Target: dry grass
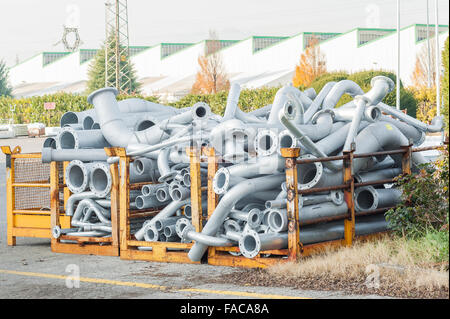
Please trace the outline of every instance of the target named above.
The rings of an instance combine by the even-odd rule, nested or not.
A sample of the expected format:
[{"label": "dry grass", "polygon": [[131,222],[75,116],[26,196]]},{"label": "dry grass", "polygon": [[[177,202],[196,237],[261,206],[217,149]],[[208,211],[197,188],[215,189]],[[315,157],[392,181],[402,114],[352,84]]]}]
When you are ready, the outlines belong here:
[{"label": "dry grass", "polygon": [[[375,294],[387,296],[409,298],[449,298],[449,281],[448,262],[440,263],[435,263],[436,252],[419,241],[415,241],[398,238],[393,239],[387,236],[379,240],[359,243],[351,247],[324,251],[321,254],[303,258],[298,263],[283,263],[261,270],[251,269],[233,273],[230,277],[221,279],[228,281],[233,281],[240,284],[247,284],[269,286],[288,286],[300,289],[335,290],[346,291],[353,294]],[[376,278],[378,273],[379,281],[370,280]]]},{"label": "dry grass", "polygon": [[435,255],[434,251],[426,249],[417,243],[402,239],[391,240],[388,236],[375,242],[358,243],[353,246],[340,249],[336,251],[324,251],[322,254],[302,259],[299,263],[289,263],[281,264],[271,267],[267,270],[269,274],[279,277],[291,278],[321,276],[325,274],[332,279],[341,280],[359,280],[378,271],[381,286],[385,281],[395,285],[402,285],[406,290],[423,289],[431,290],[436,289],[449,289],[449,273],[447,264],[437,265],[431,262]]}]

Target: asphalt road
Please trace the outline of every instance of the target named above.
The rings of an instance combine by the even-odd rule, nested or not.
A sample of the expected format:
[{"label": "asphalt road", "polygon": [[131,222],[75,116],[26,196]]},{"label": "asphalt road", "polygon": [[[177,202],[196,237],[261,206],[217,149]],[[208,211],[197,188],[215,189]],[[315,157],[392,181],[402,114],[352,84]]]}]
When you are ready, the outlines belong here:
[{"label": "asphalt road", "polygon": [[[16,247],[8,247],[6,241],[6,209],[5,168],[4,157],[0,157],[0,298],[138,298],[169,299],[252,298],[379,298],[375,295],[361,296],[339,292],[298,290],[290,288],[242,286],[216,282],[221,276],[239,270],[237,268],[201,265],[178,264],[120,260],[120,257],[109,257],[63,254],[50,252],[50,239],[18,238]],[[22,145],[22,152],[40,151],[43,139],[22,139],[0,140],[0,145]],[[78,273],[80,277],[79,287],[68,277]]]}]

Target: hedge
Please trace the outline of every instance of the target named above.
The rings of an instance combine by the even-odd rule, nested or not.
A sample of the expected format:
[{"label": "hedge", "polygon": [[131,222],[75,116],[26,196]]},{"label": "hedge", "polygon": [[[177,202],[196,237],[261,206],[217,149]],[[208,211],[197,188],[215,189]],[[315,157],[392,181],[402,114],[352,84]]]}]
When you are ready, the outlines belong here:
[{"label": "hedge", "polygon": [[[65,112],[70,111],[80,112],[94,107],[87,102],[87,96],[70,94],[68,93],[57,93],[55,94],[40,96],[17,98],[8,97],[4,96],[0,97],[0,120],[5,121],[12,118],[14,123],[19,124],[25,124],[38,122],[43,123],[47,126],[58,126],[60,118]],[[126,98],[135,97],[142,98],[150,101],[157,102],[157,98],[152,96],[148,97],[145,97],[137,95],[117,95],[118,101]],[[57,107],[53,110],[44,110],[44,102],[55,102]]]}]

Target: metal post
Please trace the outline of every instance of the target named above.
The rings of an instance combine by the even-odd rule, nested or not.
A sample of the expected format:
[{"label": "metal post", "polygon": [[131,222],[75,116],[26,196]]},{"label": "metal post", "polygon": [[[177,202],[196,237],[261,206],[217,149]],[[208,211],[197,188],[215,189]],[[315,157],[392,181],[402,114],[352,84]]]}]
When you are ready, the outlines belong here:
[{"label": "metal post", "polygon": [[288,246],[289,254],[288,259],[292,261],[297,261],[301,253],[300,242],[299,220],[298,193],[297,159],[300,154],[300,148],[281,148],[281,155],[285,158],[286,164],[286,177],[287,199],[288,230]]},{"label": "metal post", "polygon": [[427,80],[427,84],[428,88],[431,88],[431,67],[432,69],[431,60],[430,43],[430,39],[429,20],[429,0],[426,1],[426,5],[427,25],[427,55],[428,61]]},{"label": "metal post", "polygon": [[120,192],[119,199],[120,197],[120,218],[119,227],[120,249],[122,251],[126,251],[128,247],[127,241],[130,239],[130,232],[128,220],[129,220],[129,211],[130,203],[129,190],[130,192],[129,174],[130,158],[126,154],[125,148],[121,148],[116,150],[116,156],[119,156],[120,182],[119,186]]},{"label": "metal post", "polygon": [[406,151],[402,154],[402,174],[405,175],[410,175],[411,173],[411,156],[412,152],[411,151],[413,143],[410,141],[408,146],[401,147]]},{"label": "metal post", "polygon": [[[60,208],[59,185],[59,167],[58,162],[54,161],[50,163],[50,195],[51,217],[51,230],[56,226],[60,227]],[[60,239],[51,238],[52,245],[56,244]]]},{"label": "metal post", "polygon": [[397,0],[397,66],[396,87],[396,106],[397,110],[400,110],[400,0]]},{"label": "metal post", "polygon": [[346,246],[351,246],[353,242],[355,235],[355,214],[354,191],[353,163],[353,154],[355,149],[355,145],[353,142],[350,151],[344,151],[343,155],[347,157],[343,160],[343,184],[349,184],[349,188],[344,189],[344,199],[348,207],[348,217],[344,221],[344,242]]},{"label": "metal post", "polygon": [[5,155],[6,165],[6,196],[7,218],[7,244],[10,246],[16,246],[16,238],[13,234],[13,213],[14,207],[13,207],[15,199],[14,192],[14,187],[12,186],[14,182],[14,159],[12,156],[11,151],[9,146],[2,146],[2,150]]},{"label": "metal post", "polygon": [[437,112],[437,116],[440,116],[440,108],[441,104],[440,93],[440,62],[439,35],[439,31],[438,10],[438,0],[435,0],[435,47],[436,73],[436,94]]},{"label": "metal post", "polygon": [[[208,182],[207,186],[208,216],[208,220],[215,210],[218,204],[219,196],[214,192],[213,187],[213,180],[216,173],[218,169],[218,159],[215,153],[215,148],[209,147],[205,149],[208,160]],[[208,252],[208,258],[213,258],[216,254],[215,247],[209,247]]]},{"label": "metal post", "polygon": [[[110,170],[112,178],[111,197],[111,220],[112,230],[111,234],[112,242],[112,247],[119,248],[119,225],[120,223],[119,219],[120,213],[119,215],[120,203],[120,191],[119,184],[120,186],[119,172],[119,168],[118,163],[114,163],[110,165]],[[109,156],[117,156],[116,148],[105,148],[105,153]]]}]

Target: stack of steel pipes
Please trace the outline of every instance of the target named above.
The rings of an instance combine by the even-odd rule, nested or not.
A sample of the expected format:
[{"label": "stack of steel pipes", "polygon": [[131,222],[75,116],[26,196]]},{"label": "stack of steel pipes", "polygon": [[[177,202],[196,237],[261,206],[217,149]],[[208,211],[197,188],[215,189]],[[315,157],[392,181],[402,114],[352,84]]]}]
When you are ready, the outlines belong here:
[{"label": "stack of steel pipes", "polygon": [[[424,142],[425,132],[438,132],[442,130],[442,117],[436,117],[431,124],[425,124],[380,101],[395,87],[391,79],[379,75],[370,81],[372,88],[366,93],[355,83],[348,80],[327,83],[318,94],[312,89],[301,91],[291,86],[285,86],[278,90],[272,104],[248,113],[243,112],[238,106],[240,87],[237,83],[231,86],[223,116],[212,114],[207,103],[197,103],[190,108],[177,109],[136,99],[117,102],[115,88],[105,88],[92,93],[88,98],[95,111],[65,114],[61,120],[66,127],[55,139],[56,149],[44,148],[43,160],[72,161],[70,166],[77,167],[74,177],[73,203],[81,207],[74,226],[78,232],[102,232],[107,228],[95,229],[90,225],[104,222],[97,215],[108,216],[107,204],[109,179],[103,176],[108,163],[119,161],[113,157],[107,159],[102,147],[110,145],[126,148],[127,154],[135,159],[130,170],[130,180],[153,182],[143,187],[140,194],[130,194],[130,204],[138,209],[162,207],[157,215],[131,227],[137,240],[195,242],[188,255],[192,261],[199,261],[209,246],[238,246],[242,255],[251,259],[264,250],[287,248],[287,195],[285,183],[285,160],[280,154],[280,148],[299,147],[301,151],[299,159],[313,159],[339,155],[354,148],[354,154],[370,153],[398,149],[413,143],[417,146]],[[326,221],[347,213],[348,209],[342,191],[336,190],[299,196],[300,242],[307,244],[344,238],[344,224],[342,220]],[[204,225],[201,232],[196,232],[191,222],[189,159],[185,152],[186,147],[191,145],[213,147],[222,160],[213,181],[213,190],[219,197],[218,205]],[[298,165],[298,190],[304,190],[334,186],[343,184],[343,161],[325,161]],[[357,183],[391,179],[401,173],[401,154],[353,159],[353,173]],[[381,185],[358,187],[355,191],[355,212],[365,212],[397,205],[402,193],[391,185]],[[383,213],[356,218],[356,236],[385,231],[387,226]],[[412,153],[412,169],[428,161],[419,153]],[[352,101],[338,108],[334,107],[345,93],[352,96]],[[207,184],[207,172],[205,164],[201,163],[202,186]],[[92,210],[90,204],[80,202],[86,198],[101,206],[103,210]],[[152,122],[141,126],[136,124],[144,119]],[[64,116],[71,119],[63,122]]]}]

